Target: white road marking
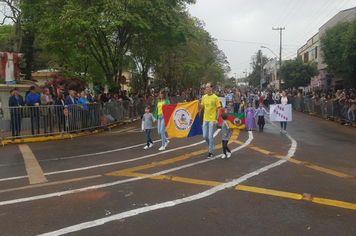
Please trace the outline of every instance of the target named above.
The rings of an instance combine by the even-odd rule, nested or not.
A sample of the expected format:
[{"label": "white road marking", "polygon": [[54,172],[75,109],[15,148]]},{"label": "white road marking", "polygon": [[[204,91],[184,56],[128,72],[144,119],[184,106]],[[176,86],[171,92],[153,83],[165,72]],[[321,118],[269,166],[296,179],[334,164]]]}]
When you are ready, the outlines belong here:
[{"label": "white road marking", "polygon": [[[195,146],[199,145],[206,142],[205,140],[204,140],[197,143],[188,145],[181,147],[173,149],[171,149],[148,155],[136,158],[120,161],[102,164],[84,167],[52,172],[46,173],[44,174],[45,176],[59,174],[72,172],[85,170],[97,168],[114,165],[130,162],[132,162],[163,154]],[[100,154],[112,152],[116,151],[121,150],[129,149],[135,147],[142,146],[144,145],[136,145],[128,147],[112,150],[105,152],[101,152]],[[0,183],[2,181],[16,180],[17,179],[27,178],[27,176],[20,176],[16,177],[12,177],[8,178],[0,179]],[[220,129],[214,133],[214,138],[220,131]],[[95,153],[96,156],[99,153]],[[95,155],[93,154],[88,154],[91,155]],[[85,156],[87,155],[82,155]]]},{"label": "white road marking", "polygon": [[[181,166],[169,169],[152,174],[148,176],[130,178],[130,179],[116,181],[114,182],[97,185],[73,190],[70,190],[59,192],[47,194],[24,198],[17,199],[5,201],[0,202],[0,206],[19,203],[36,200],[60,196],[75,193],[96,189],[108,187],[121,184],[135,181],[145,179],[151,176],[160,175],[168,173],[186,168],[214,160],[221,157],[221,155],[219,155],[215,157],[210,159],[206,159],[188,164]],[[232,152],[235,152],[249,145],[253,138],[252,132],[249,132],[249,138],[244,144],[237,148],[232,150]]]},{"label": "white road marking", "polygon": [[[185,203],[201,199],[212,195],[227,188],[235,187],[237,185],[247,180],[248,179],[258,175],[280,165],[284,163],[293,156],[297,147],[297,144],[291,136],[292,144],[291,148],[288,152],[287,156],[283,159],[252,172],[241,177],[224,184],[212,188],[206,191],[187,197],[171,201],[169,201],[153,205],[154,206],[148,206],[124,212],[107,217],[74,225],[58,230],[39,235],[42,236],[46,236],[61,235],[86,229],[103,225],[106,223],[138,215],[144,213],[160,209],[171,207]],[[251,137],[253,132],[249,131]]]},{"label": "white road marking", "polygon": [[[126,147],[112,150],[105,151],[94,153],[87,154],[83,154],[75,156],[67,157],[54,158],[52,159],[40,160],[40,162],[54,161],[61,160],[72,159],[76,158],[85,157],[93,156],[106,154],[110,153],[117,152],[134,148],[138,147],[142,147],[147,144],[145,143],[141,144],[139,144]],[[160,139],[152,142],[155,142],[153,143],[159,142],[162,140]]]},{"label": "white road marking", "polygon": [[23,144],[18,146],[23,156],[24,161],[30,184],[37,184],[47,182],[47,180],[43,173],[42,169],[33,153],[27,144]]}]

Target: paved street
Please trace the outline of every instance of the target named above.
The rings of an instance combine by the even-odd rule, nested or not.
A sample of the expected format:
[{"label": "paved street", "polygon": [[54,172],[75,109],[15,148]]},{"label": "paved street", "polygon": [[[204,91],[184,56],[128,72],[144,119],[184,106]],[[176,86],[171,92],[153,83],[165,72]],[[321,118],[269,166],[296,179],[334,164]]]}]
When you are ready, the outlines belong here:
[{"label": "paved street", "polygon": [[172,139],[165,151],[159,152],[160,140],[154,127],[151,137],[156,143],[150,150],[143,150],[146,135],[140,129],[140,120],[105,132],[74,139],[4,146],[0,148],[0,235],[8,236],[35,235],[212,235],[349,235],[356,235],[356,129],[294,111],[293,122],[287,124],[288,135],[279,133],[279,123],[272,124],[268,121],[263,132],[235,130],[229,144],[233,154],[230,159],[221,159],[221,134],[216,130],[214,159],[207,159],[207,145],[201,136],[184,139]]}]

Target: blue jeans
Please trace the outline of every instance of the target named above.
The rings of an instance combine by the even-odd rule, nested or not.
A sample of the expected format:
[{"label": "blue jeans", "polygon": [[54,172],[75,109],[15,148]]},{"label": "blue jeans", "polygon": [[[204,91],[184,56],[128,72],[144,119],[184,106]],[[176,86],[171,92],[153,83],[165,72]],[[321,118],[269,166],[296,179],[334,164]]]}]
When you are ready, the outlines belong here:
[{"label": "blue jeans", "polygon": [[147,129],[145,130],[146,132],[147,146],[151,145],[150,144],[150,143],[154,144],[153,143],[150,137],[151,129]]},{"label": "blue jeans", "polygon": [[163,115],[159,115],[161,116],[158,116],[158,120],[157,129],[158,133],[161,137],[162,141],[162,147],[165,147],[165,143],[167,140],[167,138],[165,136],[165,124]]},{"label": "blue jeans", "polygon": [[281,130],[282,128],[285,132],[287,126],[287,122],[280,122],[281,126]]},{"label": "blue jeans", "polygon": [[240,105],[240,103],[234,103],[233,105],[234,109],[234,113],[238,113]]},{"label": "blue jeans", "polygon": [[203,137],[207,142],[209,146],[209,153],[213,154],[214,141],[214,137],[213,137],[215,122],[211,122],[203,121]]}]

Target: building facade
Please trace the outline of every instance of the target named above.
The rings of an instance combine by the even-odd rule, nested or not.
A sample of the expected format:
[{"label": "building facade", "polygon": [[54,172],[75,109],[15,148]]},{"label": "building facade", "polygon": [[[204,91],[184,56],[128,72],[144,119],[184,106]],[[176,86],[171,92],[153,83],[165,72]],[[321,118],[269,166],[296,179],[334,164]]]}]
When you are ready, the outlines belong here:
[{"label": "building facade", "polygon": [[333,17],[320,27],[317,33],[307,41],[307,43],[297,50],[297,54],[302,57],[302,59],[305,63],[314,61],[318,64],[319,75],[318,75],[310,79],[310,86],[312,90],[339,89],[343,87],[343,78],[334,75],[326,72],[327,65],[323,61],[322,47],[320,39],[324,34],[327,29],[333,27],[340,22],[350,22],[355,19],[356,11],[356,7],[347,9],[340,12]]}]

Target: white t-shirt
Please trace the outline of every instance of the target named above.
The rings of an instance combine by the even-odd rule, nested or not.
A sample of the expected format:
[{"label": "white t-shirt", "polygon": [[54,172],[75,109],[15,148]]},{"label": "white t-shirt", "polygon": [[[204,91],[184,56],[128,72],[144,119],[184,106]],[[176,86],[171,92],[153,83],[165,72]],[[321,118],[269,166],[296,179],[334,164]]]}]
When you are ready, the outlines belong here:
[{"label": "white t-shirt", "polygon": [[287,105],[288,103],[288,98],[286,97],[281,97],[281,104],[283,105]]}]

